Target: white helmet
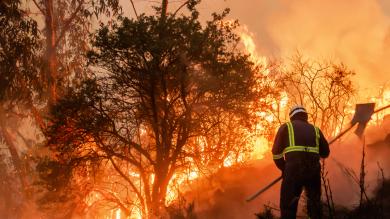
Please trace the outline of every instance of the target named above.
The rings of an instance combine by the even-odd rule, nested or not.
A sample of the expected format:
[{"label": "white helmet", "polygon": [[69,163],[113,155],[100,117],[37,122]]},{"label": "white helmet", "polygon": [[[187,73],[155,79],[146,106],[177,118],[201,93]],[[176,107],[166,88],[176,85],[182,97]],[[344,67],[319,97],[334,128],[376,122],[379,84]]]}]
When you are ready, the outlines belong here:
[{"label": "white helmet", "polygon": [[300,112],[303,112],[307,114],[307,112],[305,108],[301,105],[296,105],[292,107],[289,113],[289,117],[291,118],[292,117],[296,114]]}]

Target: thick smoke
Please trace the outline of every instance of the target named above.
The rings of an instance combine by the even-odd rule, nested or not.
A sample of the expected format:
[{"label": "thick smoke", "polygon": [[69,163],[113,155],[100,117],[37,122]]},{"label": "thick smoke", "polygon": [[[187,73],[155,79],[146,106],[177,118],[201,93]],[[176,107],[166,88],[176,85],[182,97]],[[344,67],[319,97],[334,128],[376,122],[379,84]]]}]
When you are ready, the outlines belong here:
[{"label": "thick smoke", "polygon": [[326,162],[329,173],[330,184],[333,190],[334,201],[338,204],[349,207],[357,206],[360,196],[360,188],[355,179],[350,175],[355,175],[359,179],[361,171],[362,153],[363,145],[365,142],[365,170],[366,174],[365,181],[369,196],[373,194],[379,183],[382,183],[382,168],[384,176],[388,179],[390,176],[390,161],[388,158],[390,155],[390,143],[389,139],[390,133],[390,120],[386,119],[382,124],[375,126],[370,126],[366,131],[364,136],[360,139],[353,134],[351,134],[345,138],[331,146],[332,153],[330,157]]},{"label": "thick smoke", "polygon": [[213,11],[219,11],[226,6],[232,8],[230,18],[239,20],[241,24],[248,26],[249,31],[254,32],[256,45],[260,48],[259,53],[268,57],[287,58],[298,51],[305,55],[314,59],[330,59],[343,62],[357,73],[356,82],[361,88],[372,88],[390,80],[390,64],[387,60],[390,54],[390,3],[386,0],[349,0],[345,1],[331,0],[325,1],[315,0],[305,1],[293,0],[289,1],[277,0],[266,0],[252,1],[246,5],[239,1],[229,0],[221,1],[204,1],[200,7],[203,16],[209,15]]}]

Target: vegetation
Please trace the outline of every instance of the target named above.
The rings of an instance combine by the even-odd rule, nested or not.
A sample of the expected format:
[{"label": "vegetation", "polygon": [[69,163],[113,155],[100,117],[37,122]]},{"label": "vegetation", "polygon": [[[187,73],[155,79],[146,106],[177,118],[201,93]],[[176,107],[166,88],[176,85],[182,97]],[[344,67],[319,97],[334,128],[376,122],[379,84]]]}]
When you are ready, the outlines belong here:
[{"label": "vegetation", "polygon": [[[203,27],[198,20],[198,13],[194,7],[197,2],[191,2],[188,6],[190,16],[177,16],[169,14],[164,17],[140,15],[137,19],[119,18],[119,22],[110,27],[102,26],[96,35],[89,57],[90,63],[95,69],[94,75],[59,100],[52,112],[51,124],[46,133],[49,148],[57,155],[53,162],[66,166],[68,179],[89,182],[88,191],[95,190],[101,194],[110,194],[106,201],[113,203],[129,214],[134,206],[142,210],[143,214],[151,217],[161,215],[167,201],[166,196],[170,181],[179,173],[184,172],[195,163],[201,168],[219,167],[230,152],[243,150],[246,136],[240,131],[250,128],[257,100],[262,95],[268,95],[267,90],[259,87],[260,68],[252,63],[248,57],[235,49],[239,41],[238,37],[233,31],[238,23],[224,23],[223,19],[229,11],[213,15],[213,19]],[[49,168],[54,165],[49,161],[41,170],[41,175],[54,172]],[[228,138],[218,132],[231,134]],[[85,177],[80,176],[79,171],[85,172]],[[47,177],[51,184],[53,177]],[[202,139],[208,139],[202,145]],[[207,145],[211,139],[213,144]],[[107,171],[112,173],[107,177]]]},{"label": "vegetation", "polygon": [[[1,198],[4,203],[7,203],[7,207],[4,212],[5,216],[16,211],[21,207],[16,200],[20,199],[26,202],[30,196],[29,179],[27,172],[28,166],[23,156],[22,157],[14,140],[16,131],[22,117],[25,117],[24,109],[30,107],[35,98],[38,90],[37,82],[40,78],[38,67],[39,60],[37,60],[36,55],[39,51],[37,24],[34,20],[25,17],[20,9],[20,1],[1,1],[0,6],[0,76],[0,136],[9,152],[11,160],[9,164],[7,160],[8,156],[0,155],[1,170],[4,186],[10,186],[9,189],[1,190]],[[12,190],[15,194],[11,195]],[[15,183],[10,184],[11,181]]]},{"label": "vegetation", "polygon": [[326,136],[333,136],[340,131],[349,120],[348,116],[352,106],[351,104],[357,89],[353,86],[352,79],[355,73],[347,68],[344,64],[340,64],[329,61],[316,61],[305,57],[298,53],[292,58],[290,63],[287,63],[287,67],[282,67],[279,80],[280,86],[287,87],[286,91],[290,99],[289,103],[304,105],[310,113],[310,120],[320,128]]}]

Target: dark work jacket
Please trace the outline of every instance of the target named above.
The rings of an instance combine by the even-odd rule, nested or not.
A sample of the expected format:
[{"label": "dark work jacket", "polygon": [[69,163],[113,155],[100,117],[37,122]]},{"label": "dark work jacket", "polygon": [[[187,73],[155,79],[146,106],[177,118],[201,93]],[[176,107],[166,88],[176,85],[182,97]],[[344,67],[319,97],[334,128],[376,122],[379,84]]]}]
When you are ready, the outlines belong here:
[{"label": "dark work jacket", "polygon": [[[274,161],[277,166],[281,171],[285,170],[286,165],[291,166],[297,166],[299,169],[302,165],[309,166],[315,166],[319,167],[319,159],[328,157],[330,152],[329,145],[322,132],[319,131],[320,136],[319,143],[319,154],[308,152],[303,152],[299,151],[286,153],[285,156],[279,159],[274,159]],[[315,130],[314,126],[303,119],[298,118],[291,121],[294,131],[295,145],[300,146],[311,146],[315,147],[316,143],[316,139]],[[283,153],[283,151],[289,144],[289,140],[287,124],[283,124],[279,129],[275,138],[274,144],[272,150],[273,155],[277,155]]]}]

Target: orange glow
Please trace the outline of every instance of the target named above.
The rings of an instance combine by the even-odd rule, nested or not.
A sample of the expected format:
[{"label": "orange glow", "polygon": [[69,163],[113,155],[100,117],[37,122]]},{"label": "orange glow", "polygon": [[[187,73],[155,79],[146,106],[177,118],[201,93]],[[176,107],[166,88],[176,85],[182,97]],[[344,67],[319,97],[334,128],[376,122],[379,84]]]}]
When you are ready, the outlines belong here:
[{"label": "orange glow", "polygon": [[167,190],[165,204],[168,205],[175,201],[179,196],[179,193],[183,192],[185,183],[189,183],[189,182],[198,178],[199,176],[199,172],[194,169],[193,169],[188,172],[185,172],[174,174],[170,181],[168,185],[168,189]]},{"label": "orange glow", "polygon": [[141,209],[137,208],[133,208],[133,211],[131,215],[130,214],[130,219],[142,219],[142,213]]},{"label": "orange glow", "polygon": [[[389,84],[385,84],[385,85],[379,88],[379,92],[375,95],[370,96],[367,98],[367,102],[373,102],[376,104],[375,107],[377,109],[384,107],[390,104],[390,88]],[[368,125],[380,125],[385,115],[389,114],[390,113],[390,109],[386,109],[382,111],[373,115]]]},{"label": "orange glow", "polygon": [[85,199],[85,203],[86,203],[88,207],[92,206],[95,202],[101,199],[101,195],[99,193],[95,192],[90,192],[92,193],[89,193]]},{"label": "orange glow", "polygon": [[223,165],[225,167],[229,167],[233,165],[233,161],[231,157],[229,156],[224,160]]},{"label": "orange glow", "polygon": [[255,140],[255,141],[253,154],[252,154],[255,158],[259,159],[263,159],[266,153],[269,152],[270,148],[269,149],[269,144],[268,140],[263,137],[260,137]]},{"label": "orange glow", "polygon": [[119,209],[118,208],[115,212],[115,218],[117,219],[121,219],[121,210]]},{"label": "orange glow", "polygon": [[[267,58],[258,54],[254,38],[255,38],[253,33],[249,31],[248,27],[244,25],[242,25],[239,30],[238,33],[239,35],[245,51],[249,54],[250,54],[250,59],[256,64],[262,66],[267,66]],[[270,72],[269,71],[266,67],[262,73],[266,75]]]}]

